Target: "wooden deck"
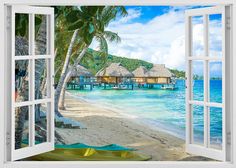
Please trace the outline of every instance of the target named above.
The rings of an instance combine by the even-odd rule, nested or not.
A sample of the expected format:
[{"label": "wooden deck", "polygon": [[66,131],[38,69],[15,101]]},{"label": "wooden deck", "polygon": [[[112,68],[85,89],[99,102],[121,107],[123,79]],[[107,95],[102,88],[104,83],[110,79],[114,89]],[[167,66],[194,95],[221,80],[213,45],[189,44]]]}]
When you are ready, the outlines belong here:
[{"label": "wooden deck", "polygon": [[68,83],[67,84],[67,89],[76,90],[83,90],[87,88],[88,85],[89,87],[90,88],[88,89],[93,90],[94,85],[96,85],[96,83],[92,82],[70,82]]}]

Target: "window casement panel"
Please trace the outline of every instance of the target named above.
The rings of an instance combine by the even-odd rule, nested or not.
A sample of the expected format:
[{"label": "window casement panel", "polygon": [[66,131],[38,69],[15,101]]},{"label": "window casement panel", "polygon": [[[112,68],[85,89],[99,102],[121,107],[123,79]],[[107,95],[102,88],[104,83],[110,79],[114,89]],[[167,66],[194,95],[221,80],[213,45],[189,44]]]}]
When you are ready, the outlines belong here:
[{"label": "window casement panel", "polygon": [[[225,44],[228,39],[226,39],[226,34],[228,30],[225,27],[225,21],[227,17],[227,7],[223,6],[219,6],[215,7],[209,7],[198,9],[193,9],[185,11],[186,37],[186,103],[186,152],[193,154],[203,156],[217,160],[226,161],[226,134],[227,130],[226,123],[225,100],[225,70],[226,46]],[[215,99],[215,92],[211,90],[215,87],[212,83],[211,71],[213,65],[218,65],[222,80],[218,80],[222,89],[220,99]],[[216,43],[212,37],[212,26],[216,26],[214,18],[218,19],[218,32],[221,37],[220,39],[220,43]],[[212,47],[214,44],[220,46],[220,52],[212,52]],[[196,75],[198,72],[198,79],[200,75],[201,80],[196,81]],[[197,92],[196,86],[204,89]],[[216,130],[220,132],[216,135],[212,135]],[[198,44],[196,44],[196,40],[200,40]],[[213,117],[216,116],[218,122],[214,122],[217,120]],[[198,33],[196,34],[197,29]]]},{"label": "window casement panel", "polygon": [[54,83],[53,79],[54,69],[54,9],[47,7],[38,7],[14,5],[11,8],[11,67],[11,117],[11,161],[18,160],[49,151],[54,150],[54,89],[53,87]]}]

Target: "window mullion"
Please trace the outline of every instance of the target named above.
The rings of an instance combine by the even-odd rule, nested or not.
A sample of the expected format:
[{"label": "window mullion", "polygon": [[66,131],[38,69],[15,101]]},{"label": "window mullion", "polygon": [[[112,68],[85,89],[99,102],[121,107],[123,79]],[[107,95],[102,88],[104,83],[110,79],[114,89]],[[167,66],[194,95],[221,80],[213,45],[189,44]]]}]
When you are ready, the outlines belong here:
[{"label": "window mullion", "polygon": [[11,31],[11,49],[12,47],[11,54],[11,79],[12,83],[11,92],[11,125],[12,126],[11,129],[11,160],[13,160],[14,155],[12,151],[16,150],[15,149],[15,101],[16,97],[15,92],[15,58],[14,60],[15,56],[15,12],[16,11],[12,10],[11,17],[12,17],[11,22],[12,22]]},{"label": "window mullion", "polygon": [[47,37],[48,47],[48,53],[46,53],[51,55],[51,57],[52,58],[48,59],[48,80],[48,96],[50,95],[51,102],[50,106],[47,106],[50,108],[48,112],[48,141],[53,142],[54,142],[54,114],[55,116],[54,111],[54,56],[55,58],[54,51],[54,14],[51,15],[47,17],[48,25],[47,23],[48,33]]},{"label": "window mullion", "polygon": [[[30,54],[32,57],[31,61],[30,59],[29,80],[29,89],[30,101],[33,101],[33,103],[35,99],[35,62],[34,56],[35,54],[34,50],[35,46],[35,38],[34,33],[35,35],[34,29],[35,31],[34,22],[34,14],[30,14],[29,29],[29,35],[30,43],[29,41],[30,50]],[[35,144],[35,108],[34,102],[31,106],[30,105],[29,111],[29,144],[30,146],[34,146]]]},{"label": "window mullion", "polygon": [[[207,104],[208,103],[209,83],[209,74],[208,65],[208,61],[206,58],[204,61],[204,146],[207,147],[208,147],[209,143],[210,126],[209,111]],[[204,57],[208,57],[209,55],[209,39],[208,35],[209,35],[208,29],[209,25],[208,15],[203,15],[203,23],[204,41]]]},{"label": "window mullion", "polygon": [[[222,150],[225,156],[224,155],[224,159],[226,159],[226,141],[226,120],[225,101],[225,86],[226,88],[225,79],[226,73],[225,66],[226,48],[226,40],[227,40],[225,36],[226,36],[226,18],[226,14],[225,7],[223,8],[222,17]],[[230,56],[229,54],[228,56]]]}]

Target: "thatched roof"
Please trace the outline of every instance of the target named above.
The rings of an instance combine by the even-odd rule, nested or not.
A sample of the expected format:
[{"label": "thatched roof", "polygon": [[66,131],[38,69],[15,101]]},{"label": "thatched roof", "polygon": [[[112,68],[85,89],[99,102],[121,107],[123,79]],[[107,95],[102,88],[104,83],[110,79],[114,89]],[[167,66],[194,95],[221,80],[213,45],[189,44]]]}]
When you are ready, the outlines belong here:
[{"label": "thatched roof", "polygon": [[152,68],[147,72],[147,76],[150,77],[172,77],[172,74],[168,68],[166,68],[164,64],[156,64],[152,67],[154,68]]},{"label": "thatched roof", "polygon": [[139,67],[132,72],[135,78],[136,77],[145,77],[148,75],[146,73],[149,71],[143,66],[141,66]]},{"label": "thatched roof", "polygon": [[124,67],[119,63],[111,63],[108,67],[102,68],[104,69],[99,70],[95,76],[100,77],[106,76],[117,77],[133,77],[133,74],[130,72]]},{"label": "thatched roof", "polygon": [[92,77],[93,75],[89,70],[84,67],[80,65],[77,65],[76,69],[73,71],[71,76],[74,77],[84,76],[85,77]]}]

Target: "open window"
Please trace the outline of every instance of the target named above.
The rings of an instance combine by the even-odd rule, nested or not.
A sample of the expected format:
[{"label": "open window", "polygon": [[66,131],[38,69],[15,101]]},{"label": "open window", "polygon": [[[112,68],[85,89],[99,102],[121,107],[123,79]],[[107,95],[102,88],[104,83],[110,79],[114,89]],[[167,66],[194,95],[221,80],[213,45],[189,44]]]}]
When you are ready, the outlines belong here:
[{"label": "open window", "polygon": [[[186,92],[186,151],[190,153],[211,158],[213,159],[225,161],[226,159],[226,132],[228,132],[226,125],[226,121],[227,115],[225,111],[226,87],[225,88],[226,69],[225,65],[226,53],[226,32],[230,29],[226,29],[225,22],[227,16],[226,9],[223,5],[219,7],[209,7],[201,9],[194,9],[188,10],[185,14],[186,18],[185,22],[186,26],[186,75],[187,79],[186,83],[187,87]],[[221,22],[220,28],[221,32],[220,33],[221,37],[219,45],[220,51],[216,53],[212,52],[212,45],[217,45],[211,35],[214,18],[218,18]],[[216,99],[214,96],[214,87],[211,83],[212,79],[211,72],[214,67],[218,67],[220,72],[219,76],[222,80],[219,84],[222,89],[220,99]],[[198,29],[202,29],[201,33],[196,34],[194,30],[196,24],[198,24]],[[214,128],[220,130],[217,135],[213,135]],[[196,90],[200,85],[203,90],[197,93]],[[220,122],[216,123],[213,116],[217,116]],[[201,82],[197,81],[196,76],[200,77],[202,78]],[[201,41],[201,43],[196,43],[197,39]],[[203,136],[198,136],[200,132]],[[200,139],[197,137],[204,137]]]},{"label": "open window", "polygon": [[[7,149],[10,155],[8,161],[14,161],[54,150],[54,80],[54,12],[53,8],[14,5],[9,8],[8,17],[10,21],[10,29],[7,30],[9,39],[7,44],[11,57],[9,65],[11,65],[10,73],[9,77],[12,84],[11,89],[11,94],[9,93],[11,108],[7,117],[11,121],[7,126],[7,134],[10,135]],[[227,74],[228,71],[226,66],[228,53],[227,44],[229,40],[229,31],[226,25],[226,19],[228,15],[227,7],[222,6],[218,7],[208,7],[204,8],[187,10],[185,23],[186,25],[186,77],[186,88],[186,151],[197,156],[202,156],[223,161],[230,161],[229,156],[231,145],[228,141],[230,137],[231,126],[229,120],[229,114],[232,110],[227,109],[229,100],[227,100],[228,89]],[[214,39],[211,39],[211,22],[214,22],[214,17],[221,21],[221,41],[220,45],[221,51],[217,53],[211,51],[211,47],[215,44]],[[214,94],[214,86],[211,85],[211,79],[216,77],[211,75],[212,66],[220,68],[220,81],[221,93],[220,99],[215,99]],[[195,24],[199,25],[200,34],[195,35],[193,30]],[[201,78],[201,82],[195,82],[196,78]],[[212,116],[218,117],[217,124]],[[196,45],[195,40],[201,41]],[[220,131],[215,134],[215,129]],[[183,92],[185,89],[185,85],[183,84]],[[112,89],[118,89],[116,86]],[[198,86],[203,89],[199,90]],[[197,88],[198,92],[194,92]],[[20,46],[15,45],[20,43]]]},{"label": "open window", "polygon": [[[11,56],[11,81],[12,85],[11,90],[11,111],[10,115],[11,121],[11,160],[17,160],[38,154],[53,150],[54,148],[54,97],[53,84],[54,62],[54,9],[46,7],[18,6],[13,5],[11,8],[11,34]],[[16,44],[22,44],[19,46]]]}]

